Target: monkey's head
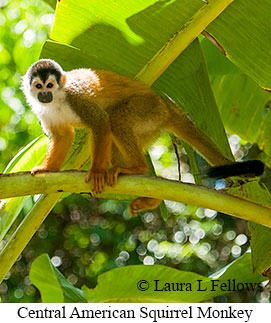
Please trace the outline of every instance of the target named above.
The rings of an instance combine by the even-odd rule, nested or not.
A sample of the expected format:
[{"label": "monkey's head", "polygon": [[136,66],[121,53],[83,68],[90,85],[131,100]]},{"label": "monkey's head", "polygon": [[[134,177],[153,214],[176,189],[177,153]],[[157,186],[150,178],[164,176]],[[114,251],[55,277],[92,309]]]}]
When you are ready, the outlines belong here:
[{"label": "monkey's head", "polygon": [[23,78],[23,84],[22,88],[27,98],[30,95],[37,100],[42,103],[49,103],[53,101],[55,95],[57,95],[57,92],[62,89],[66,81],[66,77],[65,73],[62,69],[59,64],[52,60],[48,59],[41,59],[30,66],[27,72]]}]

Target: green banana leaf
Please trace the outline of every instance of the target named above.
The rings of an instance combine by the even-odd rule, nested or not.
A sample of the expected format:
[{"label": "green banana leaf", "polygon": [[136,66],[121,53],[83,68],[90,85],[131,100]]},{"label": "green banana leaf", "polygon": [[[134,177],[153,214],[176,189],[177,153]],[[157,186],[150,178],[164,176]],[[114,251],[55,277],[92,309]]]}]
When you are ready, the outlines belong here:
[{"label": "green banana leaf", "polygon": [[238,0],[233,2],[226,10],[205,29],[215,38],[225,51],[228,58],[243,72],[259,84],[262,88],[271,90],[271,81],[270,77],[271,71],[271,62],[270,58],[271,42],[270,23],[271,17],[270,2],[267,0],[258,1],[248,0]]},{"label": "green banana leaf", "polygon": [[[114,269],[99,276],[97,286],[93,289],[88,289],[83,286],[83,290],[88,302],[189,302],[200,302],[207,301],[214,297],[227,294],[233,289],[228,288],[222,289],[213,286],[212,280],[219,280],[218,285],[225,284],[230,287],[229,282],[235,280],[235,284],[242,283],[250,285],[257,284],[265,279],[258,274],[253,274],[251,263],[250,253],[241,257],[210,277],[206,277],[192,272],[181,271],[168,267],[159,265],[147,266],[140,265],[138,266],[130,266]],[[160,289],[168,283],[177,283],[184,283],[180,292],[172,291],[172,289],[168,291],[157,291],[154,289]],[[144,291],[139,290],[138,283],[143,280],[148,281],[149,286],[148,290]],[[145,287],[147,283],[140,285]],[[154,281],[159,279],[159,283]],[[189,285],[191,283],[191,291]]]},{"label": "green banana leaf", "polygon": [[[147,266],[141,265],[120,267],[101,274],[98,278],[98,283],[94,289],[90,289],[85,286],[82,289],[85,296],[82,295],[82,291],[72,286],[58,270],[52,265],[48,255],[43,254],[36,259],[32,264],[30,272],[30,280],[40,291],[43,302],[84,302],[87,300],[89,302],[201,302],[209,300],[214,297],[227,294],[235,290],[234,286],[245,286],[245,290],[259,290],[263,288],[258,284],[264,280],[262,276],[253,273],[250,253],[247,253],[235,261],[208,277],[203,276],[192,272],[181,271],[165,266],[159,265]],[[227,287],[221,288],[222,284]],[[177,287],[181,290],[176,291]]]},{"label": "green banana leaf", "polygon": [[[30,170],[36,165],[40,164],[44,158],[46,152],[47,144],[47,138],[44,136],[40,136],[31,142],[24,148],[14,157],[6,168],[4,172],[5,173],[17,172]],[[1,206],[0,211],[0,242],[14,222],[24,206],[32,197],[24,197],[12,198],[4,200]]]},{"label": "green banana leaf", "polygon": [[271,162],[270,128],[271,124],[270,110],[271,94],[263,90],[259,85],[227,59],[209,40],[203,39],[201,43],[206,59],[212,87],[216,100],[225,128],[231,133],[237,134],[243,139],[252,143],[256,143],[263,152],[261,158],[269,167]]},{"label": "green banana leaf", "polygon": [[33,284],[40,290],[42,299],[43,302],[48,303],[64,302],[66,303],[70,302],[74,303],[79,302],[86,302],[86,300],[83,293],[81,289],[76,288],[71,284],[68,281],[60,272],[57,268],[53,266],[48,255],[47,254],[43,254],[36,258],[33,262],[31,266],[30,275],[30,279]]}]

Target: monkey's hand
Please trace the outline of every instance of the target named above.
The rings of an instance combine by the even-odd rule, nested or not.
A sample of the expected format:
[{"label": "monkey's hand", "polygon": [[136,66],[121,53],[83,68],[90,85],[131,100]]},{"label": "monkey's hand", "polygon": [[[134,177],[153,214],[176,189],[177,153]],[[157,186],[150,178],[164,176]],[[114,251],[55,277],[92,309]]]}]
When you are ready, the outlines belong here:
[{"label": "monkey's hand", "polygon": [[85,179],[86,182],[90,182],[88,181],[91,180],[91,190],[96,193],[102,193],[105,183],[106,171],[100,170],[96,170],[90,169],[87,174],[86,178]]}]

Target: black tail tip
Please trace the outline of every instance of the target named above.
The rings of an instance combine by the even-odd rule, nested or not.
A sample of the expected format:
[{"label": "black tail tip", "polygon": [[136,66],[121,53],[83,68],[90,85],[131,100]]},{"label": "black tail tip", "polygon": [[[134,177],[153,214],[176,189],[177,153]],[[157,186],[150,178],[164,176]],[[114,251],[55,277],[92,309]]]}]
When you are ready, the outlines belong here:
[{"label": "black tail tip", "polygon": [[234,162],[234,163],[222,166],[211,167],[208,171],[207,174],[209,177],[218,179],[225,178],[233,176],[247,176],[252,177],[259,176],[264,172],[264,168],[265,166],[263,162],[259,160],[248,160],[250,161],[238,162]]}]

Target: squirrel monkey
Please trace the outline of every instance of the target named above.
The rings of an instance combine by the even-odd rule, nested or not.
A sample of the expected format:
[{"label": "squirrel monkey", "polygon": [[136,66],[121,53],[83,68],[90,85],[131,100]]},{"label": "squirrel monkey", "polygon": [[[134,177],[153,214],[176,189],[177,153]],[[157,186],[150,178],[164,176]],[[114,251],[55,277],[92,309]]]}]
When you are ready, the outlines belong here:
[{"label": "squirrel monkey", "polygon": [[[145,84],[125,76],[119,75],[111,71],[87,69],[77,69],[66,72],[55,61],[48,59],[42,59],[31,65],[23,79],[23,90],[27,100],[38,117],[44,131],[51,139],[45,159],[41,166],[34,167],[31,172],[32,176],[39,171],[59,171],[72,144],[76,127],[84,127],[91,132],[91,147],[92,165],[86,176],[86,182],[91,181],[91,189],[97,193],[102,192],[105,184],[112,186],[116,185],[118,174],[143,174],[149,171],[144,156],[144,151],[157,137],[162,129],[167,129],[196,148],[213,166],[232,164],[231,160],[221,154],[211,139],[197,127],[190,117],[172,102],[164,100]],[[156,208],[162,200],[143,197],[139,197],[130,204],[129,208],[131,215],[136,215],[139,210]]]}]

